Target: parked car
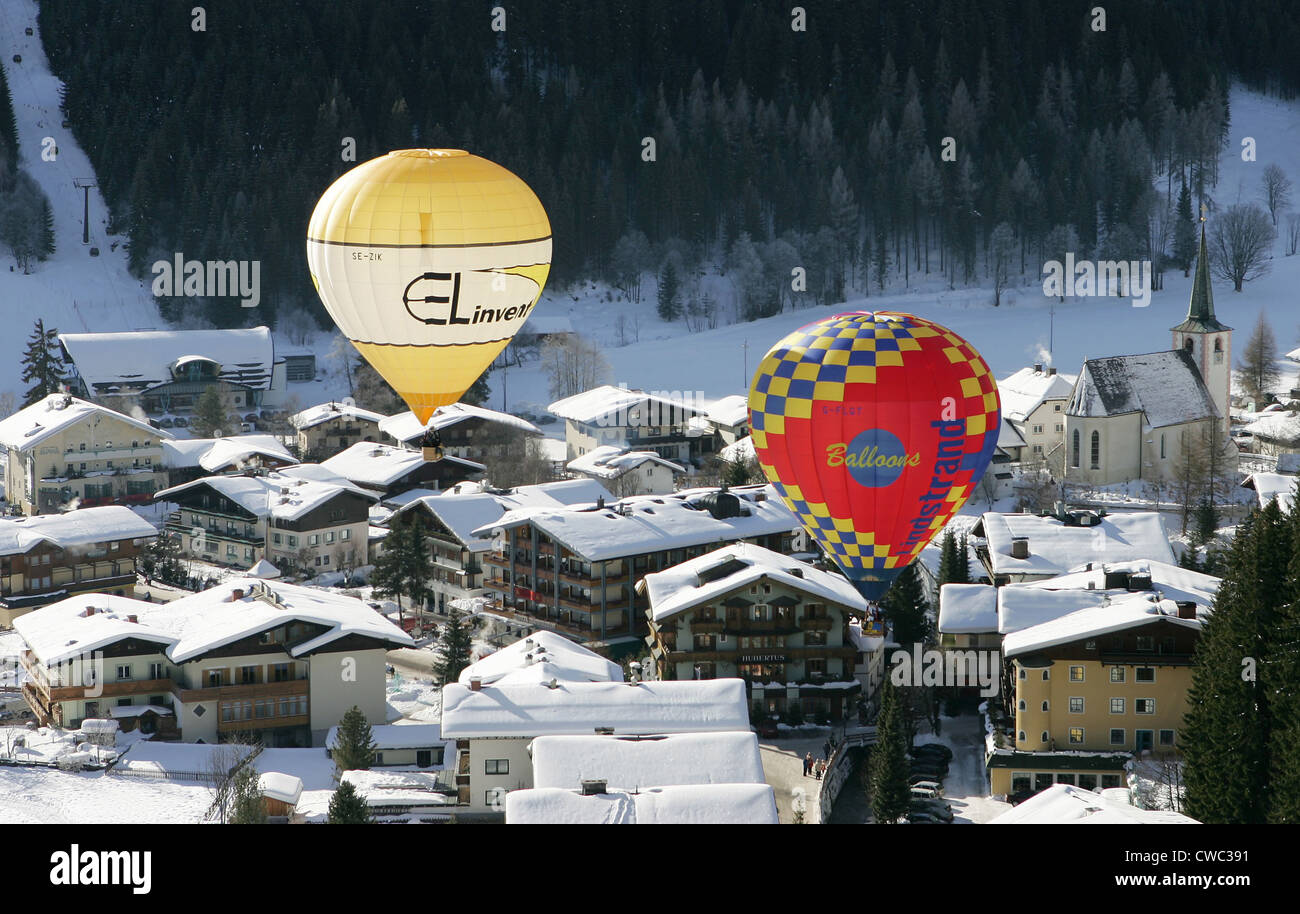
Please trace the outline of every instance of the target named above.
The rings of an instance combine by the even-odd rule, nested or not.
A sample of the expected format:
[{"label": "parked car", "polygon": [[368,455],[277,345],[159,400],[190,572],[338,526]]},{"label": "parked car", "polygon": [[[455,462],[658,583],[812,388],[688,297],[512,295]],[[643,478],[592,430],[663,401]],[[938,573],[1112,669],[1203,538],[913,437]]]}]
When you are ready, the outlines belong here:
[{"label": "parked car", "polygon": [[919,785],[915,785],[910,788],[911,797],[914,799],[938,799],[941,795],[940,788],[934,787],[924,787]]},{"label": "parked car", "polygon": [[950,805],[942,801],[932,800],[912,799],[909,804],[909,811],[913,813],[924,813],[935,817],[947,823],[953,822],[953,814]]},{"label": "parked car", "polygon": [[910,787],[919,787],[925,789],[935,790],[942,794],[942,782],[931,780],[919,780],[921,781],[910,782]]},{"label": "parked car", "polygon": [[934,815],[929,813],[917,811],[909,811],[905,816],[907,821],[911,824],[947,824],[945,821]]},{"label": "parked car", "polygon": [[780,729],[777,721],[769,718],[759,722],[756,729],[759,737],[763,739],[774,739],[780,737]]},{"label": "parked car", "polygon": [[953,754],[952,750],[946,746],[939,744],[924,744],[924,745],[913,747],[910,753],[914,758],[918,758],[922,756],[936,756],[941,758],[945,762],[951,761]]},{"label": "parked car", "polygon": [[927,782],[942,784],[943,778],[920,773],[913,773],[909,775],[909,785],[912,784]]}]

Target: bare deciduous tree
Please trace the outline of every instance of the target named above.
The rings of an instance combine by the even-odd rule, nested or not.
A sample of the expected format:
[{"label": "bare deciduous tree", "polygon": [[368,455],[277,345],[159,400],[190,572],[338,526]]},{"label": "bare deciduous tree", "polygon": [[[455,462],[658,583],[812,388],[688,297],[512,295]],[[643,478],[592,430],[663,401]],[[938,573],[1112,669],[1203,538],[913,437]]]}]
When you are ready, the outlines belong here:
[{"label": "bare deciduous tree", "polygon": [[1234,205],[1215,221],[1210,241],[1211,264],[1216,276],[1233,283],[1234,291],[1240,292],[1244,282],[1266,275],[1270,267],[1270,249],[1276,233],[1265,212],[1256,205]]},{"label": "bare deciduous tree", "polygon": [[1261,196],[1264,200],[1267,207],[1274,226],[1276,227],[1278,212],[1286,207],[1289,202],[1292,183],[1281,168],[1274,163],[1270,163],[1264,170],[1261,180]]},{"label": "bare deciduous tree", "polygon": [[599,348],[575,333],[560,337],[551,337],[543,346],[541,362],[548,378],[550,396],[555,399],[565,398],[605,383],[610,373],[610,368]]}]

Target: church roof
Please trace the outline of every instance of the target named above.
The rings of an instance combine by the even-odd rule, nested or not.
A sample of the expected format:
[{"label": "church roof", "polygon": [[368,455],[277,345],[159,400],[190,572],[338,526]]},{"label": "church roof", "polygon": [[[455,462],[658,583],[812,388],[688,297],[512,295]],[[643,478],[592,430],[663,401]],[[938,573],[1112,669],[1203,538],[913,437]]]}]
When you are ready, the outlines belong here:
[{"label": "church roof", "polygon": [[1086,360],[1067,409],[1069,415],[1095,418],[1114,416],[1140,411],[1144,413],[1149,426],[1155,428],[1221,416],[1192,356],[1183,350],[1170,350],[1161,352]]},{"label": "church roof", "polygon": [[1227,331],[1233,329],[1220,323],[1215,316],[1212,291],[1209,275],[1209,261],[1207,249],[1204,222],[1202,222],[1200,244],[1197,265],[1187,317],[1184,321],[1170,330],[1177,332],[1188,332],[1199,333]]}]

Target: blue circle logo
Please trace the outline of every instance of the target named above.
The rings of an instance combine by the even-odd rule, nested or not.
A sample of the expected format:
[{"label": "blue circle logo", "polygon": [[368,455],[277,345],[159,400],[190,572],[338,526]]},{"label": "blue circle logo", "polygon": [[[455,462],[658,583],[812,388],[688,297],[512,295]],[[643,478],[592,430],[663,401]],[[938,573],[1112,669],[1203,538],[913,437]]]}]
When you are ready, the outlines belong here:
[{"label": "blue circle logo", "polygon": [[905,468],[919,464],[919,453],[909,455],[899,437],[884,429],[874,428],[860,432],[847,447],[843,445],[834,445],[829,448],[827,462],[830,467],[844,466],[858,485],[871,488],[886,487],[897,481]]}]

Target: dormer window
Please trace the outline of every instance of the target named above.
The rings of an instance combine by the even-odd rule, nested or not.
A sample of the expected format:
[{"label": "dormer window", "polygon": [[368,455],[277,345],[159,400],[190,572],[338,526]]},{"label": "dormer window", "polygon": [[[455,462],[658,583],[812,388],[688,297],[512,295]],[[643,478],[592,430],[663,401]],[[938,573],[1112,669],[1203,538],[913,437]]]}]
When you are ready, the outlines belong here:
[{"label": "dormer window", "polygon": [[1194,349],[1194,341],[1191,337],[1187,337],[1185,341],[1185,349],[1189,354],[1193,353]]}]

